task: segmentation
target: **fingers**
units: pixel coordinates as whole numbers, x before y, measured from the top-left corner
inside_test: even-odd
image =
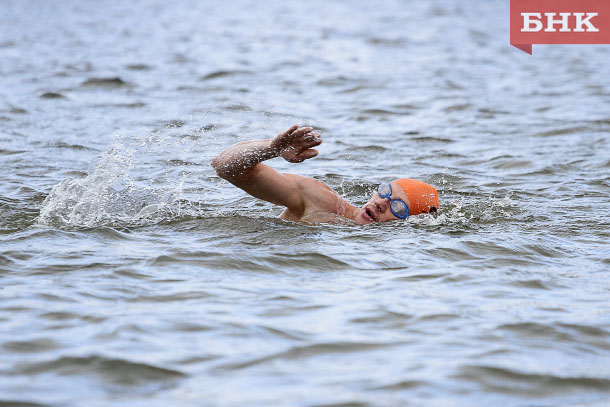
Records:
[[[320,133],[316,131],[312,130],[310,130],[303,135],[303,139],[307,141],[317,138],[321,137]]]
[[[303,151],[298,153],[298,156],[308,151],[310,151],[304,157],[303,159],[313,158],[317,154],[317,150],[314,155],[309,156],[313,150],[308,150],[314,147],[319,145],[322,143],[322,139],[319,133],[312,130],[306,132],[297,142],[298,147]],[[308,129],[307,127],[303,129]]]
[[[301,127],[303,128],[299,128],[293,132],[291,134],[292,137],[296,138],[304,136],[308,133],[312,132],[313,130],[313,128],[309,127]]]
[[[311,149],[323,143],[320,133],[313,130],[313,128],[308,126],[299,128],[295,125],[285,132],[278,135],[271,143],[271,147],[276,150],[283,158],[292,163],[299,163],[307,159],[314,157],[318,154],[317,150]]]
[[[308,149],[304,151],[297,155],[297,157],[303,161],[314,157],[318,155],[318,151],[315,149]]]
[[[322,139],[319,137],[314,137],[306,140],[302,143],[303,147],[307,149],[313,147],[320,145],[322,143]]]
[[[321,140],[321,134],[310,127],[305,127],[307,128],[303,128],[304,132],[298,134],[303,134],[302,136],[302,140],[307,142]],[[293,134],[297,134],[298,130],[297,131]]]
[[[294,125],[287,130],[279,134],[278,133],[278,137],[285,137],[292,134],[297,128],[298,130],[298,125]]]

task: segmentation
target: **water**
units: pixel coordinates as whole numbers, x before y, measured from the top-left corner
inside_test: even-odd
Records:
[[[247,2],[147,1],[115,2],[8,0],[0,5],[0,162],[3,177],[0,186],[0,406],[480,406],[606,406],[610,401],[609,229],[610,225],[610,121],[609,46],[534,46],[533,57],[508,46],[508,1],[318,2]],[[208,162],[217,152],[238,141],[272,136],[296,123],[321,129],[324,138],[319,157],[299,165],[272,160],[273,167],[323,180],[356,205],[364,204],[378,183],[402,176],[422,179],[438,187],[441,200],[440,215],[369,226],[296,224],[276,219],[282,209],[253,199],[217,177]]]

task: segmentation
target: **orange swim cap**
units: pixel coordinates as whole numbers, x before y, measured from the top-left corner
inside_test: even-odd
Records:
[[[428,213],[432,207],[439,208],[439,200],[437,191],[433,186],[418,180],[404,178],[393,181],[396,183],[406,192],[410,205],[410,215],[415,215],[423,213]]]

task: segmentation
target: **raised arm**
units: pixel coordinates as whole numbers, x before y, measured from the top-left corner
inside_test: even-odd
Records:
[[[292,163],[299,163],[305,160],[316,156],[318,152],[312,148],[322,143],[321,136],[310,127],[297,128],[296,124],[286,131],[273,138],[262,140],[248,141],[236,144],[226,149],[213,159],[211,163],[218,175],[257,198],[287,207],[295,216],[299,217],[304,209],[303,193],[300,187],[301,179],[306,178],[297,175],[280,173],[261,162],[280,156]]]

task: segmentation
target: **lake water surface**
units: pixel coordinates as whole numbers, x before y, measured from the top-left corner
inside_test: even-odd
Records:
[[[124,2],[5,0],[0,3],[0,406],[359,406],[608,406],[610,400],[610,46],[535,46],[532,57],[508,45],[508,1],[467,1],[297,2],[154,0]],[[380,183],[400,177],[418,178],[437,186],[441,201],[440,215],[366,226],[297,224],[276,219],[282,208],[255,200],[216,176],[208,161],[235,141],[271,137],[296,123],[321,130],[324,140],[318,157],[301,164],[270,161],[279,170],[315,177],[329,184],[351,202],[362,206]]]

